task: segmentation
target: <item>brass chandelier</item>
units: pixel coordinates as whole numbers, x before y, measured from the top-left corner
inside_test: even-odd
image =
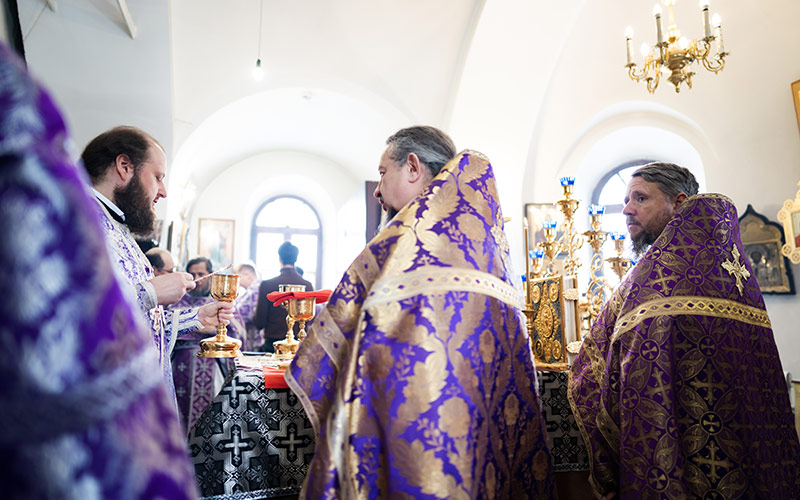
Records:
[[[652,49],[644,42],[640,48],[645,61],[639,70],[633,59],[633,30],[629,25],[625,31],[628,73],[630,78],[638,82],[644,80],[650,93],[654,93],[662,77],[674,85],[676,93],[680,91],[680,85],[685,82],[690,89],[692,85],[692,78],[695,74],[691,65],[699,60],[707,70],[717,73],[725,67],[725,57],[730,53],[725,51],[722,36],[720,16],[716,12],[710,20],[709,7],[709,0],[700,0],[704,29],[704,37],[697,40],[690,40],[681,34],[674,20],[674,8],[675,0],[663,0],[664,5],[668,8],[669,24],[665,37],[662,21],[662,7],[657,3],[652,10],[656,20],[657,42]],[[711,55],[712,42],[716,42],[716,53]]]

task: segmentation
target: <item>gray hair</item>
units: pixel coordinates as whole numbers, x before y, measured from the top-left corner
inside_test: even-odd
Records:
[[[414,153],[428,169],[432,177],[436,176],[444,165],[452,159],[456,154],[455,146],[451,138],[445,133],[433,127],[427,126],[415,126],[399,130],[387,139],[386,144],[394,146],[388,156],[394,161],[400,163],[404,163],[410,153]]]
[[[655,162],[643,166],[635,171],[631,177],[641,177],[646,181],[655,183],[668,199],[673,200],[681,193],[691,196],[698,193],[699,186],[693,174],[687,169],[671,163],[663,162]]]

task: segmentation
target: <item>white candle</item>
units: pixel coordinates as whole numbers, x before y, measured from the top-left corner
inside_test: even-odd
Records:
[[[657,43],[663,43],[664,39],[663,31],[662,18],[662,10],[660,5],[656,4],[653,9],[653,13],[655,17],[656,21],[657,33]]]
[[[725,52],[724,44],[721,29],[721,18],[718,14],[714,14],[713,19],[715,37],[717,41],[718,47],[718,53],[722,53]]]
[[[703,18],[704,30],[704,35],[707,39],[712,36],[709,7],[709,0],[700,0],[700,5],[702,13]]]
[[[633,50],[632,46],[633,30],[629,25],[625,31],[626,45],[627,61],[627,65],[631,65],[633,62]]]

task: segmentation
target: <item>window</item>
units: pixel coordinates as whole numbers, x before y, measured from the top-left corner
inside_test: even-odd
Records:
[[[304,200],[293,196],[280,196],[269,200],[263,204],[255,214],[251,232],[251,257],[264,280],[278,275],[280,265],[278,255],[278,248],[284,241],[291,241],[299,250],[296,266],[303,270],[303,277],[314,285],[315,289],[319,289],[321,285],[322,239],[322,231],[319,217],[313,207]]]
[[[606,206],[603,218],[603,229],[609,233],[620,232],[628,237],[625,217],[622,213],[628,184],[634,171],[640,167],[655,160],[646,160],[642,159],[626,163],[617,167],[599,181],[592,196],[592,203]]]

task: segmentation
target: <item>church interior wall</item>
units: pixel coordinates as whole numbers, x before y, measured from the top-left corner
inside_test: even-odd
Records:
[[[342,167],[324,158],[295,151],[273,151],[248,158],[229,167],[216,176],[197,196],[190,219],[190,227],[195,229],[189,237],[188,246],[190,258],[197,255],[198,240],[197,229],[199,218],[233,219],[235,223],[234,264],[250,260],[251,228],[257,211],[267,200],[280,195],[294,195],[309,203],[320,217],[323,230],[323,287],[333,288],[339,280],[342,272],[363,247],[365,211],[363,183],[354,178]],[[277,254],[274,265],[265,270],[269,277],[278,274]]]
[[[339,122],[324,144],[314,144],[312,157],[333,144],[359,144],[359,151],[341,150],[333,160],[305,161],[301,180],[288,178],[278,164],[262,165],[259,151],[212,166],[199,186],[192,222],[201,217],[234,218],[237,224],[236,259],[248,257],[249,244],[239,237],[248,234],[253,210],[273,192],[276,177],[288,184],[312,185],[319,214],[335,227],[324,244],[338,253],[324,267],[323,284],[335,283],[357,249],[342,249],[350,234],[364,235],[349,225],[363,213],[363,180],[376,180],[375,167],[387,135],[420,119],[450,131],[458,147],[478,149],[493,160],[504,214],[513,218],[506,226],[516,270],[523,269],[521,216],[524,203],[554,200],[559,196],[558,176],[575,173],[582,193],[590,193],[589,184],[616,162],[639,155],[647,141],[658,145],[664,157],[700,164],[706,190],[730,195],[741,214],[748,204],[773,221],[785,199],[794,198],[800,178],[800,138],[789,85],[800,77],[791,49],[800,45],[800,31],[794,26],[800,15],[800,1],[781,0],[768,5],[742,0],[712,1],[712,9],[723,14],[727,49],[731,51],[725,70],[716,75],[699,68],[691,90],[684,87],[678,95],[663,81],[653,96],[626,75],[623,31],[628,23],[636,29],[634,52],[642,41],[653,42],[654,28],[650,7],[634,0],[621,0],[612,7],[603,2],[560,2],[545,4],[520,0],[494,2],[476,2],[470,11],[477,16],[454,55],[446,89],[429,73],[419,81],[437,83],[432,94],[400,96],[406,73],[398,60],[386,64],[378,75],[365,63],[357,74],[334,74],[340,61],[315,59],[320,67],[290,74],[288,65],[275,73],[272,85],[303,85],[346,88],[350,105],[374,110],[374,117]],[[122,122],[142,127],[161,140],[171,160],[217,108],[234,100],[226,92],[254,93],[263,88],[248,80],[236,89],[211,85],[213,95],[193,105],[185,88],[202,84],[198,59],[180,56],[192,48],[189,40],[174,36],[173,24],[194,22],[201,13],[193,2],[130,1],[140,32],[135,40],[127,36],[121,15],[114,4],[62,0],[56,13],[37,0],[18,0],[29,66],[64,109],[78,151],[97,132]],[[800,374],[800,310],[797,295],[767,296],[766,300],[785,369]],[[677,2],[677,22],[687,36],[696,37],[702,30],[696,2]],[[237,191],[248,209],[212,209],[211,199],[224,188]],[[301,60],[288,53],[277,55],[287,65]],[[343,48],[359,46],[349,32]],[[274,158],[288,153],[276,143]],[[425,92],[425,82],[412,87],[417,94]],[[800,275],[800,265],[791,265],[796,281]],[[352,122],[367,124],[352,134]],[[250,63],[253,53],[235,56]],[[180,199],[177,188],[167,201]],[[299,156],[302,145],[291,145]],[[207,60],[219,54],[202,53]],[[469,15],[460,10],[461,22]],[[309,38],[302,47],[314,46]]]
[[[134,125],[148,131],[164,146],[168,158],[172,158],[172,109],[171,54],[169,50],[170,22],[167,1],[145,0],[132,5],[138,30],[136,40],[130,37],[116,2],[59,1],[57,12],[50,11],[45,2],[34,0],[17,0],[27,62],[35,78],[43,83],[61,108],[75,144],[75,158],[90,140],[102,131],[120,124]]]

